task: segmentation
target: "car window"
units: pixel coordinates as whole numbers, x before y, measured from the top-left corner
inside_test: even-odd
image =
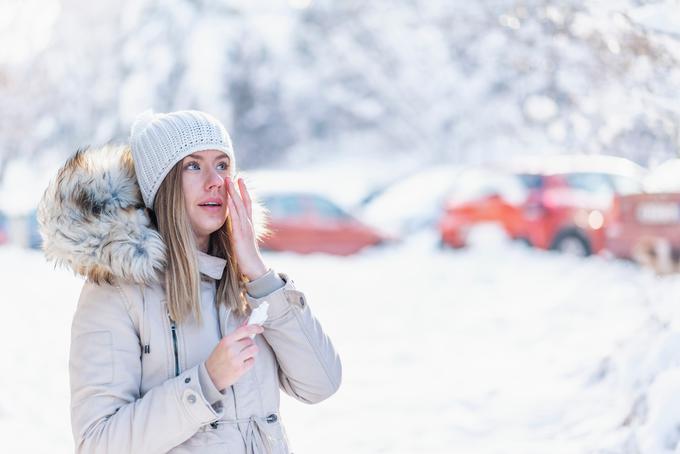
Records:
[[[543,186],[543,178],[541,175],[529,174],[519,174],[518,176],[520,181],[526,188],[531,190],[536,189],[541,189]]]
[[[337,206],[331,202],[325,199],[318,197],[312,197],[311,200],[314,211],[318,213],[319,216],[323,218],[338,219],[348,219],[350,216]]]
[[[570,188],[579,189],[587,192],[601,194],[609,194],[613,193],[613,186],[606,175],[598,173],[573,173],[564,175],[564,178]]]
[[[270,196],[263,199],[264,206],[269,210],[271,217],[276,218],[285,218],[299,216],[303,213],[303,208],[300,197],[296,196]]]

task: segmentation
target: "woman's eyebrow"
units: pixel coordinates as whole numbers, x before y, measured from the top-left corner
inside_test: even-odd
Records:
[[[200,155],[196,154],[190,154],[185,157],[185,159],[190,158],[202,161],[205,159]],[[215,157],[213,161],[217,161],[219,160],[226,159],[230,164],[230,160],[229,156],[225,155],[220,155]]]

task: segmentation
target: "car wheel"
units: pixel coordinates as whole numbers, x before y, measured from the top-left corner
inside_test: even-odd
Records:
[[[533,245],[530,240],[529,238],[520,236],[514,239],[517,243],[522,245],[526,247],[533,247]]]
[[[567,254],[582,257],[590,256],[592,252],[589,242],[579,233],[572,231],[565,232],[561,232],[554,240],[551,249]]]

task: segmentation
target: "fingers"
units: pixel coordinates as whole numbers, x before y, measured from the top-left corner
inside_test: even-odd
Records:
[[[251,359],[253,360],[257,355],[259,350],[256,345],[251,345],[253,346],[248,347],[241,352],[236,358],[236,363],[242,364]]]
[[[252,201],[250,196],[247,190],[245,182],[242,177],[238,179],[239,190],[242,200],[247,213],[248,219],[252,221]]]
[[[235,229],[240,225],[240,219],[238,211],[233,201],[233,199],[230,194],[227,198],[227,202],[229,210],[229,214],[231,218],[232,224],[232,228]]]
[[[239,354],[244,350],[249,347],[255,344],[254,340],[248,337],[248,338],[243,339],[238,341],[233,344],[232,343],[233,349],[232,351],[236,354]]]
[[[227,183],[228,197],[231,201],[231,205],[233,205],[238,215],[241,222],[246,219],[249,219],[241,197],[237,192],[232,179],[228,177],[226,179]]]
[[[263,332],[264,328],[262,326],[253,324],[240,327],[233,332],[223,338],[223,340],[228,344],[232,344],[243,339],[249,339],[251,335],[255,334],[259,334]]]
[[[234,383],[246,372],[253,367],[256,358],[259,352],[259,348],[254,340],[250,339],[250,335],[258,334],[265,330],[259,325],[248,325],[239,328],[230,334],[222,338],[205,363],[210,377],[219,389],[229,386]]]

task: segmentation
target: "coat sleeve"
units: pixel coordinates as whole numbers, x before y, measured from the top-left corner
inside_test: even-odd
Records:
[[[293,282],[284,274],[277,274],[270,271],[267,284],[262,278],[256,285],[260,288],[278,288],[265,296],[253,292],[253,286],[249,286],[247,298],[253,308],[258,307],[264,300],[269,303],[268,317],[265,323],[263,335],[274,351],[279,365],[279,381],[281,389],[289,395],[305,403],[317,403],[329,397],[337,391],[340,385],[342,372],[341,361],[330,339],[324,332],[318,320],[314,317],[303,293],[295,289]],[[273,285],[273,280],[277,280],[281,285]]]
[[[83,288],[73,320],[69,366],[71,394],[71,418],[76,453],[159,453],[168,451],[192,436],[201,426],[219,419],[223,415],[207,401],[201,389],[199,374],[200,365],[185,371],[179,376],[171,378],[140,396],[141,372],[141,348],[138,333],[130,316],[129,303],[120,287],[86,282]]]

